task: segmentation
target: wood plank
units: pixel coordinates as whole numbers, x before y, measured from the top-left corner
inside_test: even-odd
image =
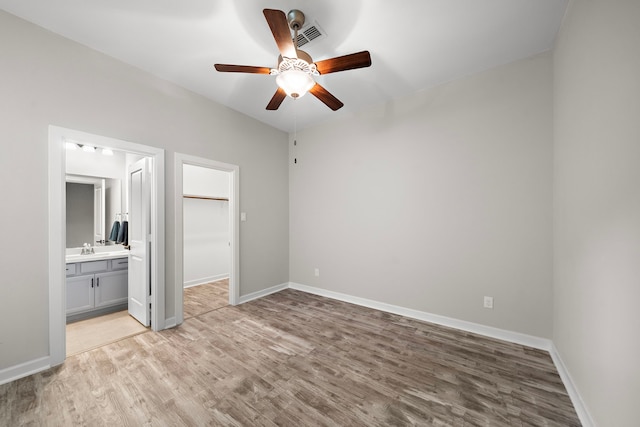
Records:
[[[228,279],[225,279],[214,282],[190,287],[184,289],[183,298],[183,307],[184,319],[196,316],[228,305],[229,304]]]

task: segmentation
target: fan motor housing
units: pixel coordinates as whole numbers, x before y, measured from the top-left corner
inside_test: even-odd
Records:
[[[302,50],[296,49],[297,57],[297,58],[301,59],[305,61],[309,64],[310,64],[314,63],[310,55],[304,51]],[[281,55],[279,55],[278,58],[278,66],[279,66],[283,59]]]
[[[279,54],[278,60],[278,64],[277,73],[281,73],[291,69],[299,70],[311,75],[319,75],[314,64],[310,55],[305,52],[301,50],[297,50],[297,58],[284,58]]]

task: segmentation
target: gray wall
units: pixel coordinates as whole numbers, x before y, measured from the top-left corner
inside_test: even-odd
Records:
[[[554,56],[555,114],[555,178],[554,341],[597,426],[638,426],[640,393],[640,311],[637,306],[640,301],[640,2],[636,0],[618,1],[572,1],[559,36]]]
[[[48,356],[48,252],[46,243],[48,210],[48,125],[55,125],[166,149],[166,317],[174,316],[175,209],[174,156],[175,151],[239,165],[240,206],[250,219],[240,227],[240,295],[288,282],[288,197],[287,138],[286,134],[203,98],[181,88],[0,11],[0,116],[2,120],[2,154],[0,158],[0,182],[12,184],[0,186],[0,199],[11,203],[11,209],[3,209],[0,233],[7,244],[0,259],[1,286],[0,291],[0,369]]]
[[[299,132],[295,148],[290,142],[290,156],[297,158],[297,165],[290,160],[290,278],[292,282],[550,339],[552,332],[552,63],[550,54],[543,54],[444,85],[389,104],[379,106],[341,121]],[[484,295],[494,297],[495,309],[482,308]],[[314,277],[314,268],[320,268],[320,277]]]

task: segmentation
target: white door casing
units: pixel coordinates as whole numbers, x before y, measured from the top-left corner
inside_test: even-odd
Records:
[[[49,180],[48,184],[49,200],[48,242],[49,254],[49,354],[30,363],[24,364],[4,371],[0,370],[0,383],[23,377],[60,364],[64,362],[66,353],[66,339],[65,328],[66,324],[65,247],[66,233],[65,218],[65,183],[66,171],[65,144],[66,140],[83,141],[97,147],[106,147],[138,155],[151,157],[152,174],[151,213],[153,220],[151,227],[153,239],[150,245],[152,249],[150,256],[151,260],[152,312],[151,326],[154,331],[165,329],[168,323],[165,316],[165,234],[164,230],[165,216],[165,200],[164,179],[165,154],[163,149],[122,140],[51,125],[49,129],[49,147],[48,158]]]
[[[187,164],[222,171],[229,173],[229,221],[231,256],[229,282],[229,305],[235,305],[240,302],[239,289],[240,285],[239,264],[240,259],[239,242],[239,224],[238,220],[240,215],[239,208],[239,166],[200,157],[179,153],[175,153],[174,157],[175,163],[175,246],[176,257],[175,264],[175,283],[181,285],[184,281],[183,214],[183,165]],[[175,285],[175,317],[170,325],[176,325],[182,323],[184,319],[183,306],[183,286]]]
[[[128,242],[130,248],[129,259],[128,292],[128,313],[145,326],[150,326],[150,303],[151,299],[150,278],[150,258],[149,254],[150,232],[150,217],[149,213],[150,197],[150,158],[144,158],[129,166],[127,178],[129,199]]]

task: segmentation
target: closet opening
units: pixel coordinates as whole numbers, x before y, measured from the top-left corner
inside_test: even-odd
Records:
[[[176,153],[176,324],[180,323],[186,319],[229,305],[236,305],[238,297],[238,242],[237,207],[238,192],[237,187],[238,166]]]

